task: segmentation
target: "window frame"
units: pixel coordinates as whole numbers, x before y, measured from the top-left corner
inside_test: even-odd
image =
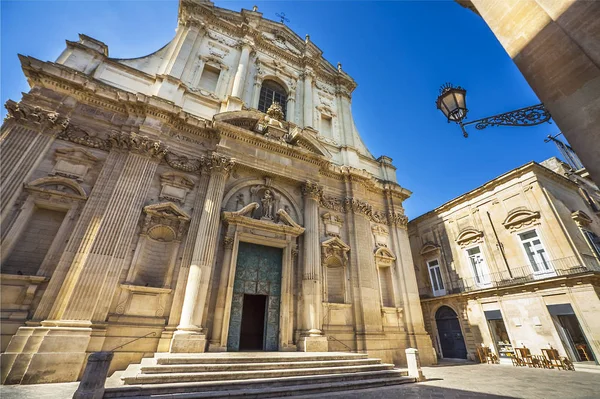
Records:
[[[438,258],[434,258],[427,261],[426,262],[429,274],[431,284],[432,292],[435,297],[440,296],[446,295],[446,290],[443,276],[442,275],[440,259]],[[437,268],[439,280],[438,282],[436,276],[436,280],[438,283],[438,288],[439,289],[435,290],[434,277],[431,269]],[[433,266],[429,264],[433,262],[437,262],[437,264]]]
[[[200,75],[197,87],[203,90],[205,90],[211,93],[215,94],[217,91],[219,86],[219,82],[221,78],[222,73],[222,69],[210,63],[205,63],[200,74]],[[217,78],[216,80],[214,89],[210,89],[202,86],[202,78],[207,68],[211,70],[213,70],[217,72]]]
[[[587,243],[590,247],[597,258],[600,259],[600,244],[597,245],[588,234],[592,234],[598,238],[600,241],[600,236],[599,236],[594,232],[590,230],[584,228],[580,228],[585,238]]]
[[[475,283],[478,287],[488,287],[492,285],[490,269],[485,255],[483,249],[483,245],[480,243],[464,248],[464,252],[466,257],[467,264],[473,279]],[[473,265],[471,261],[471,256],[468,251],[476,248],[480,249],[479,250],[479,254],[481,257],[483,264],[483,268],[486,270],[482,270],[482,275],[478,275],[474,269]]]
[[[268,109],[273,103],[275,100],[275,94],[278,94],[282,101],[279,101],[284,115],[284,120],[287,120],[287,103],[289,96],[285,86],[277,81],[272,79],[266,79],[262,81],[260,89],[258,95],[257,110],[261,112],[266,113]],[[270,101],[272,101],[266,107],[266,103],[269,101],[266,94],[264,99],[265,105],[264,110],[261,109],[261,103],[263,95],[263,89],[273,91],[273,97]],[[276,91],[272,88],[268,87],[269,83],[273,83],[277,86],[282,89],[281,93]],[[267,87],[266,88],[265,83],[267,83]]]
[[[551,275],[556,275],[556,272],[550,258],[549,253],[544,244],[542,237],[537,228],[530,229],[525,229],[517,233],[517,238],[518,240],[525,259],[534,277],[545,277]],[[531,243],[533,249],[533,245],[532,240],[538,239],[546,257],[546,262],[542,258],[542,263],[545,263],[550,267],[546,270],[542,270],[536,271],[529,255],[525,247],[524,243]],[[536,233],[536,237],[524,240],[522,239],[521,235],[525,234],[532,232]],[[536,264],[540,264],[537,261]]]

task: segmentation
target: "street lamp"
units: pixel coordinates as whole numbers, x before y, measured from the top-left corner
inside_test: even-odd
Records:
[[[435,105],[440,109],[447,119],[448,123],[454,122],[460,125],[464,138],[468,137],[465,127],[476,123],[476,129],[482,130],[490,126],[532,126],[541,124],[546,122],[550,123],[551,116],[549,112],[540,104],[476,120],[466,123],[461,122],[466,118],[468,110],[466,107],[466,90],[459,86],[454,87],[451,83],[447,83],[440,87],[440,92]]]

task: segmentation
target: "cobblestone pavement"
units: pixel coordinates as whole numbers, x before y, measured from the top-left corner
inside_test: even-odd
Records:
[[[340,392],[298,397],[296,398],[369,399],[403,398],[414,399],[453,399],[457,398],[492,399],[510,398],[547,399],[556,398],[565,399],[600,398],[600,374],[595,373],[523,368],[500,365],[453,363],[448,363],[433,367],[424,367],[423,371],[428,380],[422,383]],[[63,383],[59,384],[12,386],[0,386],[0,398],[5,399],[63,399],[71,398],[79,383]]]

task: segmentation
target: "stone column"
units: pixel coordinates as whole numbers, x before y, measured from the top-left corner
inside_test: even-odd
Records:
[[[313,123],[313,93],[312,89],[313,79],[313,72],[307,69],[304,73],[304,121],[304,127],[312,127]]]
[[[304,265],[302,277],[303,317],[304,331],[299,343],[300,350],[308,352],[328,351],[327,337],[322,336],[321,325],[321,319],[322,295],[320,246],[319,241],[319,225],[318,204],[319,198],[322,193],[322,188],[315,183],[307,182],[302,188],[305,201],[304,206],[304,221],[305,225],[304,240]]]
[[[260,92],[262,85],[262,79],[257,76],[254,79],[253,91],[252,98],[250,106],[257,109],[259,100]]]
[[[229,281],[234,240],[234,238],[230,236],[226,236],[223,242],[224,248],[224,252],[219,283],[218,293],[211,335],[209,351],[227,351],[226,344],[221,342],[223,321],[224,319],[225,304],[227,289]]]
[[[228,111],[239,110],[242,108],[243,103],[242,99],[246,76],[248,68],[250,53],[252,49],[250,42],[244,41],[242,45],[242,49],[236,73],[234,77],[232,92],[228,100]]]
[[[291,91],[289,94],[287,101],[286,114],[287,118],[286,118],[288,122],[296,123],[295,116],[295,92]]]
[[[227,176],[235,164],[232,160],[214,153],[206,162],[211,175],[201,217],[187,281],[180,321],[171,343],[170,352],[204,352],[206,348],[206,335],[202,327],[204,312],[214,260],[219,227],[221,205]]]

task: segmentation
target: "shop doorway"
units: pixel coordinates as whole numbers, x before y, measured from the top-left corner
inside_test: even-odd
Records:
[[[547,305],[560,338],[570,359],[575,362],[590,361],[595,361],[595,357],[589,345],[571,305],[569,304],[558,304],[556,305]]]
[[[485,316],[492,336],[493,344],[495,346],[500,362],[512,363],[511,357],[515,357],[515,352],[511,342],[500,310],[491,310],[489,311],[484,311]]]
[[[465,342],[457,315],[452,309],[446,306],[441,306],[436,313],[436,322],[441,349],[443,358],[448,358],[467,359],[467,352]]]
[[[244,294],[242,318],[241,324],[239,350],[264,350],[264,345],[265,315],[266,311],[267,295],[256,295]]]

